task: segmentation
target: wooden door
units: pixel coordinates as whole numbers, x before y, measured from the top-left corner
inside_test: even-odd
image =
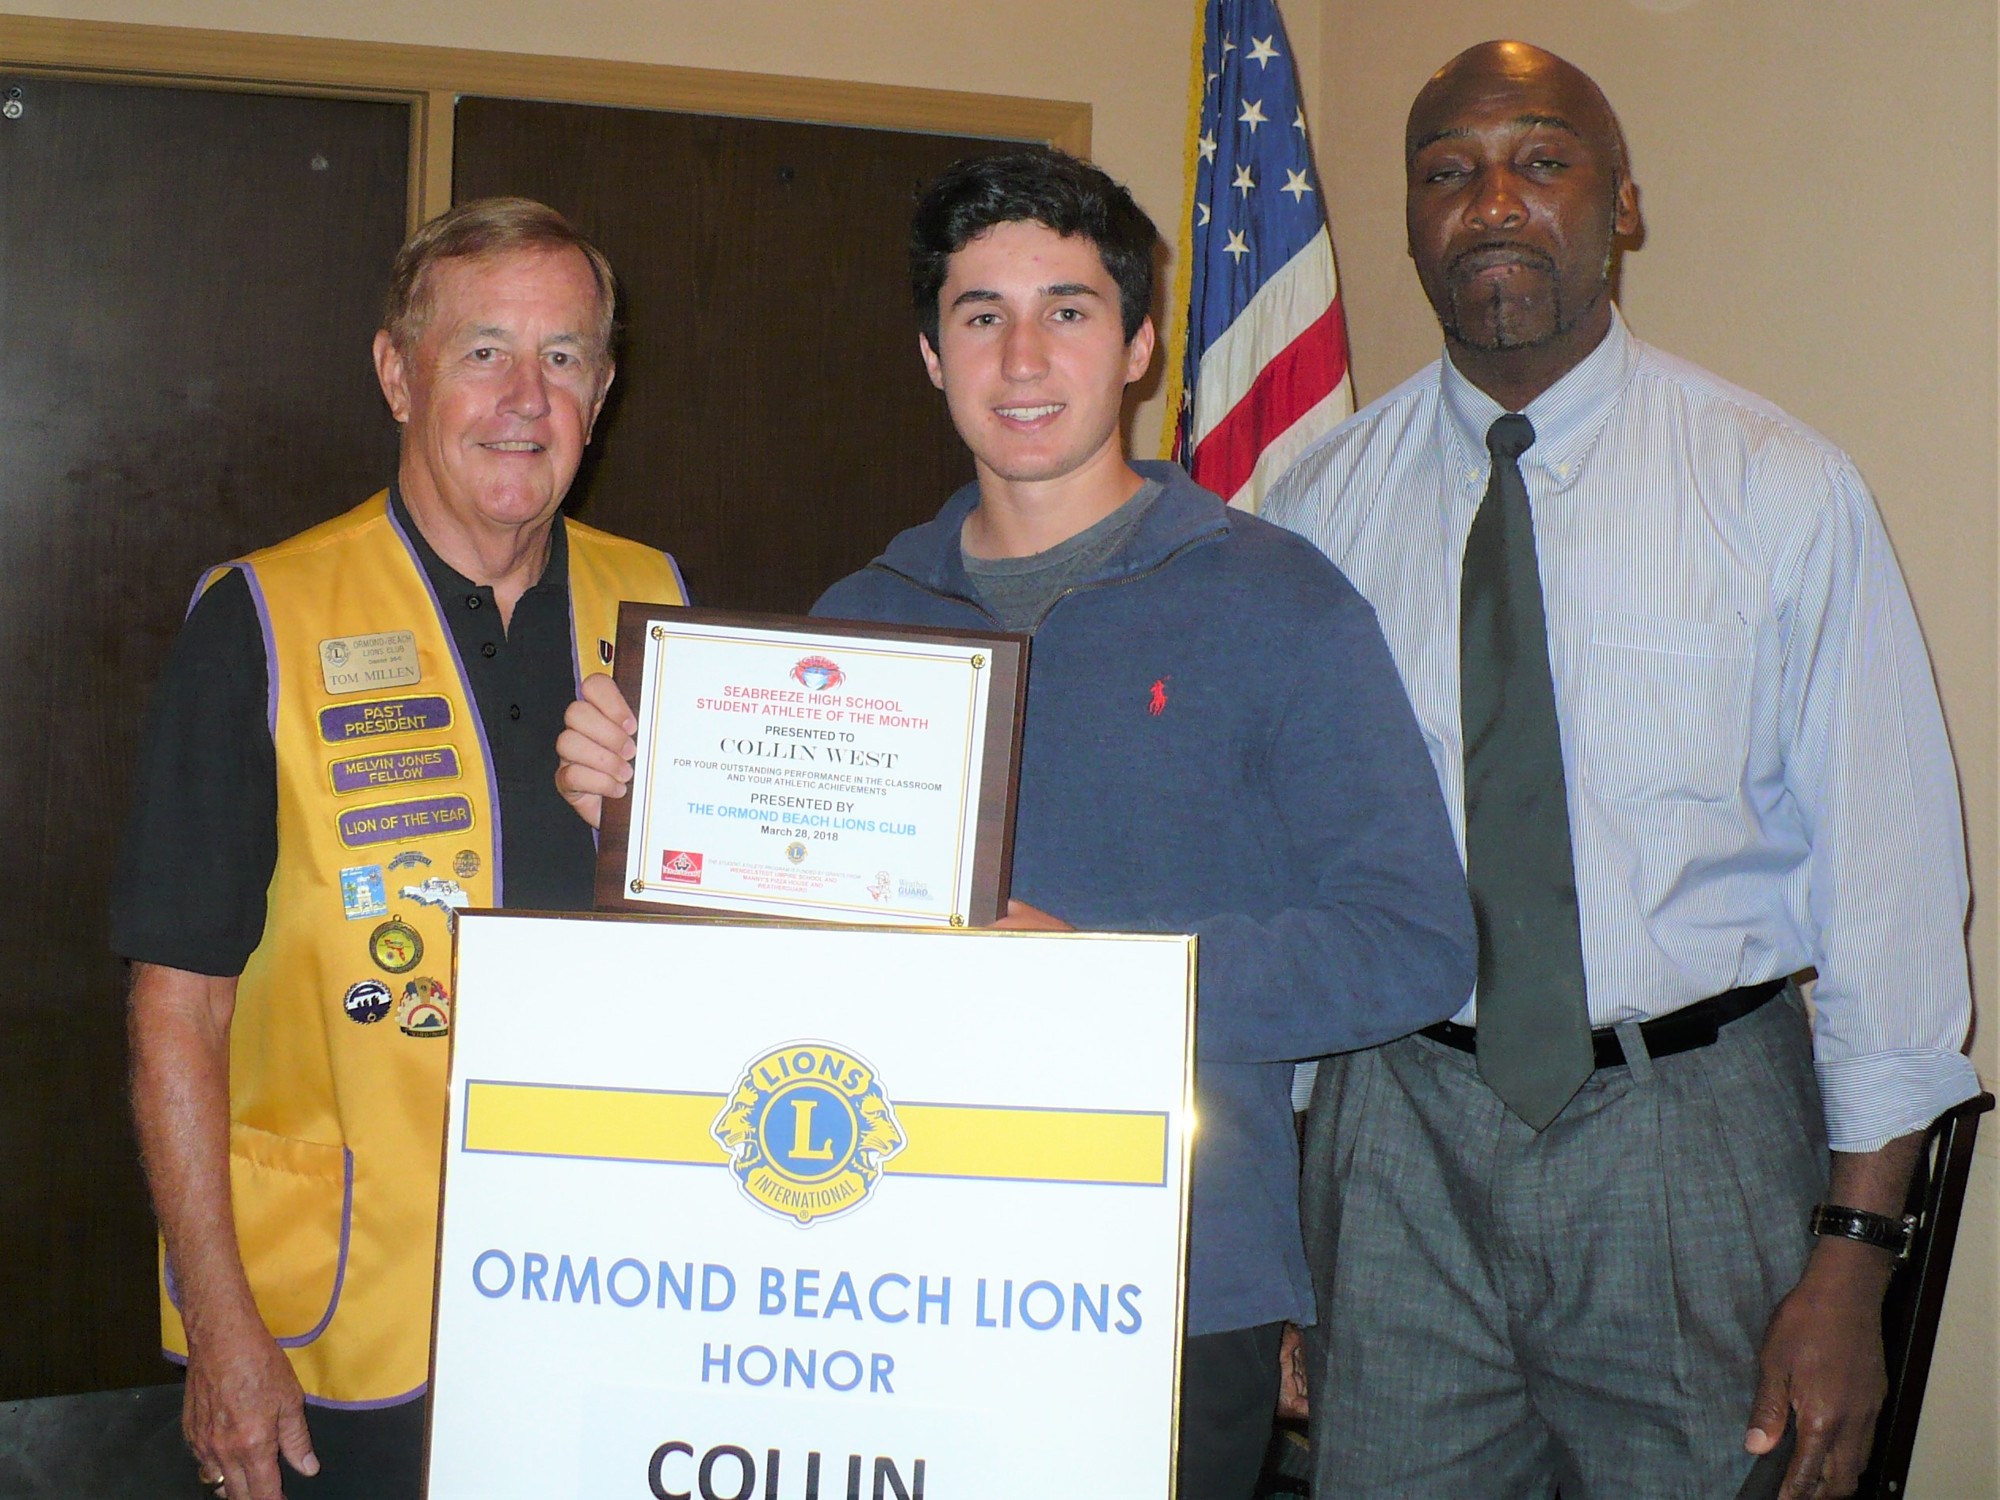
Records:
[[[625,333],[613,399],[571,503],[584,520],[671,549],[680,560],[694,601],[705,606],[803,612],[831,582],[866,563],[897,530],[931,518],[949,492],[972,477],[971,461],[921,367],[905,269],[908,222],[918,188],[954,159],[1003,147],[991,140],[614,108],[465,98],[455,114],[455,200],[517,192],[555,205],[606,251],[623,284]]]
[[[368,353],[391,258],[405,231],[411,109],[400,103],[132,85],[1,73],[0,186],[0,702],[0,844],[16,886],[0,946],[0,1400],[159,1380],[152,1232],[125,1104],[122,966],[107,952],[105,908],[139,724],[199,570],[336,514],[387,480],[397,437],[376,390]],[[989,140],[469,98],[457,116],[458,198],[517,191],[554,203],[608,249],[629,293],[619,384],[577,492],[585,518],[676,551],[702,603],[797,611],[970,477],[970,463],[918,361],[904,272],[904,238],[916,188],[954,158],[996,146]]]
[[[105,906],[140,716],[201,568],[335,514],[381,486],[393,471],[397,435],[377,392],[368,353],[390,260],[404,233],[411,111],[398,103],[149,87],[0,73],[0,167],[0,703],[0,843],[11,888],[0,936],[0,1399],[160,1380],[152,1232],[126,1109],[122,965],[107,951]]]

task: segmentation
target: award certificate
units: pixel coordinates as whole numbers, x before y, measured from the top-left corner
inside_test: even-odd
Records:
[[[1021,636],[733,614],[629,603],[621,606],[618,681],[638,720],[635,776],[626,798],[607,801],[598,875],[599,908],[697,911],[813,920],[955,926],[984,925],[1004,910],[1026,646]]]

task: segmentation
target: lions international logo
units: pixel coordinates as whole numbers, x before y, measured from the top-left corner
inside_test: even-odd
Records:
[[[803,686],[814,692],[824,691],[840,685],[845,679],[845,675],[836,662],[823,656],[815,655],[798,660],[790,675]]]
[[[750,1061],[710,1130],[730,1156],[730,1167],[745,1194],[766,1210],[804,1226],[854,1210],[869,1196],[881,1176],[883,1164],[906,1144],[901,1128],[870,1064],[842,1048],[821,1041],[792,1041]]]

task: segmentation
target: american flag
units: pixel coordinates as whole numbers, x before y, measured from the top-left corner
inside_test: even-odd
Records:
[[[1309,145],[1289,44],[1275,0],[1205,0],[1191,128],[1192,192],[1181,263],[1189,294],[1173,454],[1201,484],[1238,507],[1256,510],[1263,494],[1308,444],[1353,412],[1347,341],[1329,232]]]

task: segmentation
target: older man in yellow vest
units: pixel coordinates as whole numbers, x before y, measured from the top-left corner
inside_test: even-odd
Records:
[[[553,211],[522,199],[463,204],[425,227],[399,253],[374,363],[403,441],[395,483],[348,513],[208,574],[157,692],[114,904],[114,947],[134,962],[131,1014],[134,1114],[162,1236],[163,1331],[168,1352],[188,1364],[183,1427],[204,1483],[233,1500],[335,1495],[385,1500],[418,1493],[443,1118],[452,912],[460,906],[589,907],[594,845],[552,789],[553,744],[582,672],[605,669],[620,599],[680,600],[673,559],[558,516],[613,375],[614,282],[606,259]]]

